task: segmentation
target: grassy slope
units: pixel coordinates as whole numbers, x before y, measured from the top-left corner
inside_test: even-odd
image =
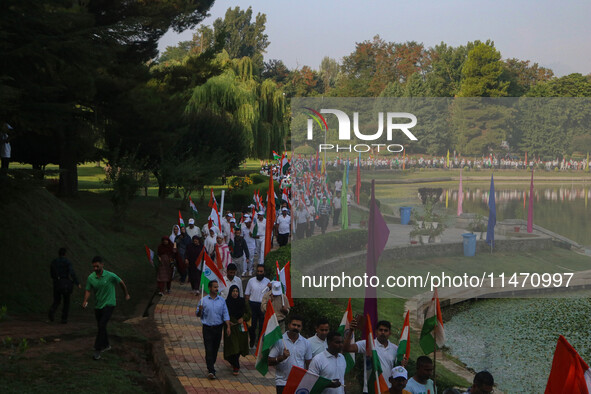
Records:
[[[0,278],[0,304],[8,306],[9,313],[36,313],[45,312],[51,302],[51,281],[49,275],[49,262],[56,257],[59,246],[66,246],[69,250],[68,257],[73,262],[75,271],[83,284],[91,269],[91,260],[94,255],[101,255],[106,263],[105,268],[118,274],[129,286],[132,299],[129,303],[120,302],[119,311],[127,315],[144,305],[154,289],[154,271],[145,257],[144,243],[154,249],[158,245],[160,236],[170,234],[171,228],[176,221],[179,202],[175,200],[159,200],[155,198],[139,198],[134,202],[124,223],[125,232],[115,232],[110,228],[113,219],[112,206],[106,195],[81,192],[79,199],[59,200],[43,188],[12,186],[2,196],[0,208],[0,239],[3,274]],[[83,291],[76,289],[73,295],[73,305],[81,303]],[[71,311],[74,316],[83,312],[74,306]],[[189,216],[185,210],[182,215]]]

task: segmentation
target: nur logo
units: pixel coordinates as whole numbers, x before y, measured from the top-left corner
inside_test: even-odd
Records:
[[[402,131],[410,141],[417,141],[416,137],[409,129],[417,125],[417,117],[411,113],[401,112],[378,112],[378,130],[373,134],[365,134],[360,131],[359,124],[359,112],[353,112],[353,133],[356,138],[363,141],[376,141],[382,138],[385,129],[387,142],[393,141],[394,131]],[[336,116],[338,123],[338,139],[341,141],[351,141],[351,121],[349,116],[343,111],[336,109],[321,109],[319,112],[309,107],[302,107],[309,112],[309,117],[307,124],[307,140],[313,140],[313,127],[315,121],[321,129],[328,133],[328,125],[326,120],[321,114],[332,114]],[[336,144],[336,151],[346,151],[367,152],[371,149],[370,145],[362,144],[344,146]],[[400,152],[404,149],[402,145],[398,144],[370,144],[380,151],[380,147],[387,147],[388,152]],[[335,145],[331,144],[319,144],[319,151],[335,149]],[[407,120],[407,122],[399,123],[403,119]]]

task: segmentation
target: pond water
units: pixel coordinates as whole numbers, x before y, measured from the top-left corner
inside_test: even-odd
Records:
[[[534,224],[541,226],[575,241],[583,245],[591,246],[591,186],[582,184],[570,183],[559,183],[554,184],[539,184],[534,186]],[[420,201],[417,196],[419,187],[443,187],[443,192],[437,210],[441,210],[445,205],[447,192],[447,206],[446,215],[450,218],[456,217],[458,197],[458,186],[448,187],[435,185],[418,186],[380,185],[379,199],[395,208],[404,205],[420,206]],[[529,196],[529,182],[522,184],[504,183],[495,183],[495,194],[497,214],[497,221],[508,219],[520,219],[527,220],[527,216]],[[463,186],[464,197],[463,202],[463,213],[476,213],[488,217],[489,184],[472,184],[465,182]]]
[[[573,240],[584,245],[591,245],[591,188],[574,185],[557,185],[553,186],[543,185],[534,189],[534,223]],[[499,188],[495,187],[495,195],[497,214],[497,221],[513,218],[527,220],[527,216],[529,200],[529,187],[519,188],[514,187],[510,188],[500,186]],[[469,187],[463,187],[464,195],[463,212],[473,212],[488,216],[489,187]],[[458,189],[446,189],[448,193],[448,209],[457,212]],[[444,191],[441,204],[445,204],[445,189]]]
[[[477,371],[488,370],[494,377],[500,389],[509,393],[539,393],[544,392],[551,366],[558,335],[563,335],[587,362],[591,363],[591,299],[579,294],[579,298],[546,299],[542,298],[530,299],[497,299],[481,300],[469,305],[460,306],[451,319],[445,325],[447,344],[452,353],[469,367]]]

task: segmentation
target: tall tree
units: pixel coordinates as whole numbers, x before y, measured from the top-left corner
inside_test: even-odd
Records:
[[[508,95],[508,91],[509,81],[503,79],[504,75],[504,67],[501,58],[500,52],[495,49],[493,42],[488,41],[485,43],[477,43],[468,53],[467,58],[462,67],[462,80],[458,94],[459,97],[503,97]]]
[[[20,130],[38,132],[52,137],[59,153],[60,179],[60,195],[74,195],[77,191],[77,163],[87,159],[76,142],[96,138],[100,129],[109,123],[106,103],[124,89],[131,89],[147,74],[145,63],[156,56],[158,39],[170,28],[179,31],[194,26],[204,18],[214,0],[191,1],[187,0],[156,0],[149,3],[125,0],[70,2],[58,0],[6,0],[0,6],[0,65],[2,90],[11,94],[2,98],[3,118],[11,120]]]
[[[246,10],[241,10],[238,6],[233,9],[229,7],[223,19],[219,18],[214,21],[213,26],[216,35],[221,32],[225,32],[225,37],[224,48],[232,59],[240,59],[244,57],[250,57],[255,65],[256,73],[259,74],[263,71],[263,55],[270,43],[268,37],[265,33],[266,15],[258,12],[253,22],[253,14],[251,6]]]

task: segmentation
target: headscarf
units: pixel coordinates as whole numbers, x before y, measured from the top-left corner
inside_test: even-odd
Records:
[[[169,238],[170,242],[174,243],[177,236],[174,232],[174,228],[176,227],[179,228],[179,234],[180,236],[180,227],[177,225],[179,224],[174,224],[171,231],[171,235],[167,238]]]
[[[242,318],[245,312],[245,302],[244,298],[240,297],[240,292],[238,298],[234,299],[232,296],[233,289],[239,290],[237,285],[233,285],[229,288],[228,295],[226,301],[227,306],[230,317],[236,319]]]
[[[164,236],[161,239],[161,243],[158,247],[157,253],[159,256],[164,255],[166,255],[173,256],[174,252],[173,249],[173,245],[169,238],[170,237]],[[168,244],[164,246],[164,240],[168,240]]]

